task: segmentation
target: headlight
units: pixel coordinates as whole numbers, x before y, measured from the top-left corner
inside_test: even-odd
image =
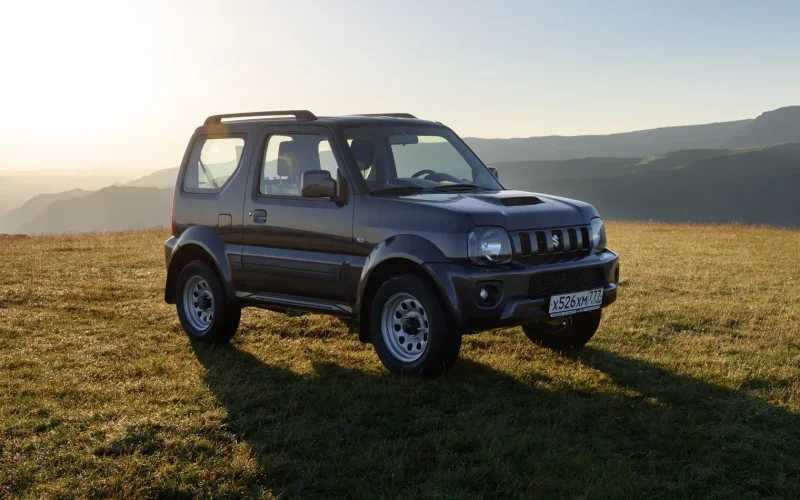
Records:
[[[591,226],[592,236],[592,247],[599,249],[605,249],[607,244],[607,240],[606,233],[603,220],[599,218],[593,218],[590,222]]]
[[[510,262],[512,256],[510,240],[506,231],[501,228],[485,227],[487,228],[476,228],[470,231],[468,238],[468,254],[470,259],[474,262],[481,265],[494,264],[502,264]]]

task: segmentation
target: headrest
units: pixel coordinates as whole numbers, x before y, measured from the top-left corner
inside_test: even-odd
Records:
[[[289,177],[292,175],[292,171],[290,163],[283,157],[279,157],[277,161],[277,175],[280,177]]]
[[[350,145],[351,150],[357,162],[364,163],[358,166],[363,170],[366,170],[372,166],[375,156],[374,146],[372,141],[368,139],[354,139]]]
[[[277,162],[277,175],[281,177],[290,177],[297,174],[299,164],[299,160],[297,152],[297,148],[293,141],[286,141],[279,144],[279,150]]]

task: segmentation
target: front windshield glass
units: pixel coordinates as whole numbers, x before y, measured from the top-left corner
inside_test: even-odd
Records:
[[[389,125],[353,128],[345,130],[345,136],[362,174],[371,192],[398,192],[482,190],[498,191],[503,189],[494,176],[452,131],[443,127],[427,126],[398,126]]]

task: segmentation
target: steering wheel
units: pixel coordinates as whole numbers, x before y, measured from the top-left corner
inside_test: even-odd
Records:
[[[417,172],[410,177],[413,178],[417,178],[423,175],[426,175],[435,173],[436,172],[430,169],[425,169]]]

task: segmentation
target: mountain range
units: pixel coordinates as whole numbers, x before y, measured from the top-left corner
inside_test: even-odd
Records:
[[[556,136],[504,139],[489,139],[469,138],[465,139],[469,146],[487,163],[540,160],[561,160],[592,157],[646,157],[678,150],[757,147],[789,142],[800,142],[800,106],[789,106],[764,113],[754,119],[698,125],[670,127],[605,135],[569,136]]]
[[[617,134],[565,137],[556,136],[509,139],[465,138],[468,145],[487,163],[497,168],[501,181],[506,188],[525,190],[581,199],[592,203],[609,219],[757,223],[800,227],[800,198],[794,193],[800,184],[800,106],[790,106],[763,113],[755,119],[709,124],[662,128]],[[21,203],[20,186],[54,194],[29,195],[27,202],[0,215],[0,233],[51,233],[135,229],[169,224],[170,202],[178,168],[167,168],[129,182],[99,189],[106,180],[93,178],[77,186],[74,179],[49,177],[41,182],[32,177],[0,179],[0,194],[13,192],[12,202],[8,197],[0,199],[11,205]]]
[[[745,150],[698,150],[679,151],[660,156],[631,161],[627,159],[604,159],[608,176],[598,176],[596,159],[573,160],[546,164],[540,169],[531,164],[526,170],[524,163],[496,164],[501,182],[504,186],[582,200],[593,204],[603,217],[615,220],[648,220],[669,221],[765,223],[782,226],[800,227],[800,196],[796,195],[800,180],[800,143],[789,143],[769,147]],[[559,163],[563,163],[563,172],[558,170]],[[580,176],[588,170],[592,174]]]
[[[83,197],[92,191],[76,188],[67,191],[56,193],[46,193],[37,195],[30,199],[22,205],[5,213],[0,216],[0,233],[18,232],[22,227],[26,226],[53,203],[59,201]]]
[[[16,232],[25,234],[38,233],[52,233],[132,230],[169,225],[173,188],[111,186],[89,193],[84,196],[54,201],[30,220],[19,226]]]
[[[677,150],[718,148],[724,147],[733,138],[745,133],[746,129],[752,124],[753,120],[738,121],[699,125],[672,127],[605,135],[533,137],[529,138],[494,139],[465,138],[468,144],[486,163],[535,160],[562,160],[592,157],[645,157]]]
[[[23,173],[3,170],[0,174],[0,212],[6,211],[19,206],[34,197],[43,193],[57,194],[75,189],[94,190],[123,181],[123,176],[108,173],[93,172],[89,173],[83,172],[70,175],[51,171],[45,172],[29,172]]]

